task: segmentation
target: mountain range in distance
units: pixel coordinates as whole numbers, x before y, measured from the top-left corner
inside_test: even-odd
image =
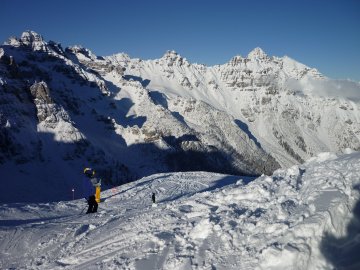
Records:
[[[40,202],[72,199],[71,189],[75,188],[75,196],[81,196],[79,192],[83,167],[94,167],[99,177],[103,178],[104,188],[129,182],[151,174],[184,171],[205,171],[238,175],[251,175],[270,174],[277,169],[298,164],[322,152],[341,152],[348,148],[360,150],[360,83],[347,80],[333,80],[324,76],[318,71],[287,57],[268,56],[262,49],[256,48],[245,57],[235,56],[227,63],[210,67],[190,62],[174,51],[168,51],[160,59],[144,60],[130,57],[123,53],[107,56],[96,56],[89,50],[80,46],[64,48],[57,42],[45,41],[42,36],[32,31],[26,31],[18,38],[11,37],[0,48],[0,173],[7,191],[3,198],[5,202]]]

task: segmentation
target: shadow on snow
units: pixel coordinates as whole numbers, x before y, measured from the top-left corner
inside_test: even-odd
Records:
[[[360,269],[360,204],[360,200],[358,200],[353,209],[353,217],[347,227],[347,232],[346,236],[342,237],[337,237],[329,233],[325,234],[321,242],[320,247],[321,251],[327,260],[337,269],[345,269],[352,270]],[[358,185],[353,188],[360,190],[360,185]]]
[[[236,118],[235,122],[238,127],[247,134],[250,139],[253,140],[256,145],[260,148],[262,148],[260,143],[258,142],[257,138],[253,135],[249,129],[248,125],[245,123],[237,119]]]

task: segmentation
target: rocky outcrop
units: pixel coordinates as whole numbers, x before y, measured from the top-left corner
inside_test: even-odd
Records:
[[[35,105],[36,105],[37,112],[37,116],[39,121],[40,122],[44,121],[47,117],[52,116],[54,112],[53,108],[54,107],[50,105],[53,104],[53,100],[50,96],[50,91],[46,83],[44,82],[34,83],[30,88],[30,92],[34,100]]]
[[[30,92],[33,97],[38,103],[39,104],[52,104],[53,102],[53,101],[50,96],[50,91],[46,83],[44,82],[34,83],[30,88]]]

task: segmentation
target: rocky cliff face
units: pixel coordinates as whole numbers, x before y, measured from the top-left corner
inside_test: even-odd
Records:
[[[134,180],[142,176],[159,172],[194,170],[203,170],[234,174],[253,174],[270,173],[281,166],[295,164],[321,151],[340,151],[344,148],[360,149],[359,103],[353,100],[309,95],[305,88],[328,80],[317,71],[286,57],[281,58],[268,56],[258,47],[246,57],[236,56],[227,64],[211,67],[190,63],[174,51],[168,51],[161,59],[142,61],[123,54],[100,58],[87,49],[77,46],[63,49],[60,44],[52,41],[46,42],[36,33],[28,31],[19,38],[10,38],[0,49],[0,169],[3,176],[17,180],[7,187],[13,190],[20,186],[25,190],[35,184],[49,184],[51,193],[38,195],[44,200],[66,199],[65,190],[80,186],[78,181],[85,166],[93,166],[106,184],[118,184]],[[24,195],[24,200],[37,201],[30,195]],[[11,201],[10,194],[6,200]]]

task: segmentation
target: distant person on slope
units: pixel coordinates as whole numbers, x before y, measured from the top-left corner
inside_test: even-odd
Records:
[[[156,203],[155,194],[156,193],[152,193],[152,201],[154,205]]]
[[[98,204],[96,201],[95,196],[95,187],[101,184],[101,179],[99,182],[95,177],[95,172],[93,169],[89,168],[85,168],[84,171],[85,177],[84,175],[83,182],[83,190],[84,196],[88,203],[88,209],[86,213],[86,214],[90,213],[94,213],[97,212]]]

